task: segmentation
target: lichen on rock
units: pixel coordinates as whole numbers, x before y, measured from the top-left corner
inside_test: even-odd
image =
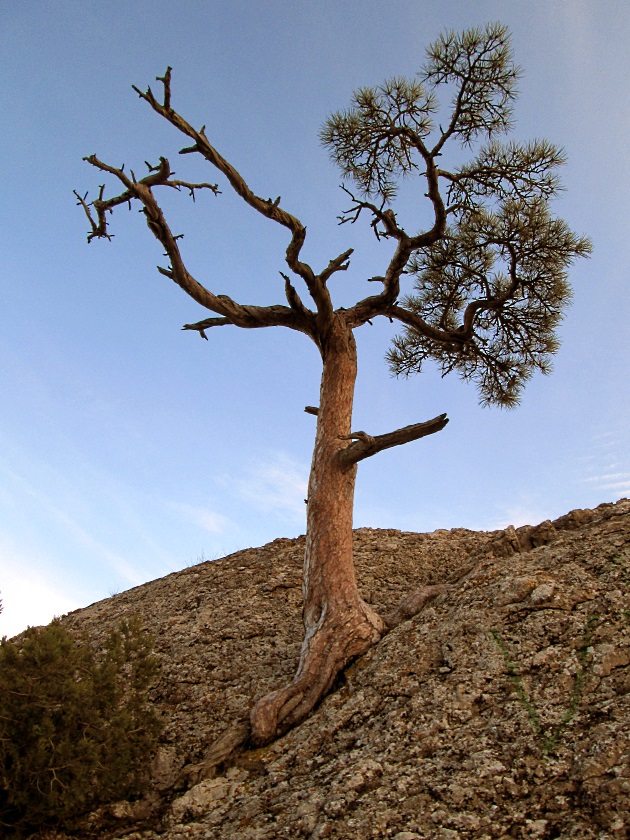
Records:
[[[328,697],[307,720],[267,747],[248,749],[243,737],[250,707],[259,697],[291,678],[299,652],[303,539],[283,539],[173,574],[67,616],[68,627],[99,637],[131,611],[149,616],[164,665],[152,698],[166,725],[155,765],[154,792],[160,804],[143,823],[104,829],[100,837],[142,840],[183,837],[270,840],[277,838],[421,838],[568,837],[591,840],[627,837],[630,827],[630,504],[624,500],[589,511],[576,511],[540,526],[485,533],[458,529],[423,535],[363,528],[355,531],[355,557],[359,580],[375,611],[392,613],[413,588],[448,584],[448,595],[429,601],[418,615],[394,627],[375,648],[349,666]]]

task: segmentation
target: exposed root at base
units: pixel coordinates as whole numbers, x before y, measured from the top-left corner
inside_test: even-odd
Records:
[[[411,619],[417,614],[427,605],[441,596],[446,596],[453,587],[443,584],[419,588],[404,599],[395,610],[383,616],[383,620],[386,627],[386,632],[388,632],[401,623]]]
[[[261,698],[251,711],[249,723],[239,723],[225,731],[211,746],[207,752],[203,764],[202,778],[211,774],[212,768],[229,760],[230,756],[247,742],[257,746],[264,746],[284,734],[294,726],[304,720],[330,690],[339,674],[349,663],[375,646],[384,635],[403,622],[411,619],[430,603],[441,597],[446,597],[454,587],[450,585],[435,585],[420,588],[405,598],[394,611],[380,617],[365,605],[368,612],[355,611],[342,622],[329,620],[309,639],[307,648],[303,652],[297,674],[292,683]]]
[[[333,685],[339,673],[353,660],[362,655],[379,642],[383,635],[402,622],[413,617],[429,603],[440,597],[448,594],[450,587],[446,585],[422,587],[405,598],[396,610],[381,618],[366,605],[336,619],[328,619],[305,644],[297,674],[292,683],[263,697],[255,706],[250,715],[252,743],[261,746],[275,739],[303,720],[326,695]]]
[[[297,672],[292,683],[263,697],[253,708],[250,717],[252,729],[251,742],[260,746],[270,742],[304,719],[330,690],[337,676],[350,661],[363,654],[379,641],[385,628],[383,621],[368,605],[361,601],[351,607],[335,611],[329,606],[322,623],[313,632],[306,635]]]

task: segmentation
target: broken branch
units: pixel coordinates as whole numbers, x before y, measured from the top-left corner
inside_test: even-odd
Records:
[[[385,449],[400,445],[440,431],[447,425],[448,421],[446,414],[442,414],[424,423],[413,424],[383,435],[371,436],[363,432],[353,433],[342,438],[347,439],[352,439],[354,442],[344,449],[340,451],[338,457],[346,468]]]
[[[216,318],[209,318],[202,321],[191,324],[186,324],[182,326],[182,330],[193,330],[198,331],[200,335],[203,339],[208,340],[204,330],[217,326],[220,326],[233,323],[228,317],[218,317]]]
[[[314,315],[303,303],[295,287],[292,285],[288,276],[282,272],[280,273],[285,282],[285,295],[291,308],[300,319],[312,329],[314,329],[313,323]]]
[[[354,249],[350,248],[333,260],[331,260],[327,268],[322,271],[319,276],[322,282],[326,282],[332,274],[338,271],[344,271],[348,269],[350,263],[349,258],[353,252]]]

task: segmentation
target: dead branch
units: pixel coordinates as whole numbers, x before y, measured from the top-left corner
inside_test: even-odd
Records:
[[[170,102],[171,96],[170,85],[171,79],[172,69],[169,65],[163,77],[156,76],[156,80],[163,82],[164,92],[164,107],[166,110],[170,110]]]
[[[356,440],[361,442],[367,447],[372,447],[376,445],[376,441],[374,437],[362,431],[361,431],[343,435],[339,435],[338,438],[342,440]]]
[[[198,331],[200,335],[203,339],[208,340],[204,330],[214,327],[231,324],[233,323],[229,318],[223,317],[217,318],[209,318],[202,321],[191,324],[186,324],[182,326],[182,330],[191,330]]]
[[[343,438],[355,440],[349,446],[339,452],[338,457],[346,468],[385,449],[404,444],[435,433],[441,430],[447,425],[448,421],[446,414],[442,414],[437,417],[423,423],[413,424],[383,435],[371,436],[363,432],[353,433]]]
[[[124,167],[117,168],[105,163],[92,154],[83,159],[100,170],[113,175],[126,187],[125,191],[118,195],[106,200],[104,198],[105,185],[100,185],[98,198],[91,202],[87,202],[87,192],[84,197],[73,191],[79,203],[83,208],[91,226],[91,232],[87,235],[88,242],[95,238],[103,238],[112,239],[107,229],[107,214],[115,207],[125,203],[129,204],[133,198],[141,198],[138,190],[144,188],[151,188],[155,186],[166,186],[179,190],[183,187],[189,190],[191,197],[195,200],[195,190],[208,189],[216,195],[221,194],[217,184],[205,183],[194,183],[173,179],[169,161],[161,156],[159,166],[153,167],[145,161],[150,170],[149,175],[137,182],[135,177],[129,178],[124,171]],[[94,220],[91,208],[97,214]]]
[[[397,224],[395,215],[391,209],[383,210],[370,203],[355,201],[356,205],[362,205],[359,209],[367,208],[374,214],[375,222],[379,221],[384,225],[386,235],[398,239],[398,245],[389,265],[383,281],[383,289],[380,294],[368,297],[354,305],[349,311],[348,322],[354,327],[359,326],[379,314],[386,314],[387,310],[395,303],[400,293],[400,279],[413,253],[440,240],[443,236],[446,228],[446,211],[439,187],[438,171],[434,161],[435,153],[428,152],[421,140],[417,138],[417,147],[424,158],[426,165],[425,175],[428,186],[427,196],[432,202],[434,213],[434,222],[432,228],[410,238]]]
[[[358,199],[343,183],[340,188],[348,195],[352,202],[351,207],[339,216],[339,224],[354,223],[358,220],[364,210],[370,212],[374,218],[370,224],[377,239],[392,237],[398,239],[406,236],[404,230],[397,225],[395,214],[391,209],[385,209],[385,201],[380,208],[365,199]],[[383,225],[382,229],[377,228],[379,223]]]
[[[193,144],[180,150],[180,154],[199,153],[225,176],[236,193],[248,204],[259,213],[285,227],[291,232],[291,240],[286,251],[286,262],[290,269],[303,279],[320,315],[330,318],[333,310],[329,295],[322,280],[316,276],[310,266],[299,259],[300,252],[305,239],[306,229],[298,219],[279,206],[279,199],[273,201],[264,199],[253,192],[243,177],[209,142],[205,134],[205,125],[198,131],[171,107],[171,73],[169,67],[164,77],[156,77],[162,82],[164,89],[163,104],[158,101],[149,87],[146,91],[142,91],[134,85],[133,88],[140,97],[149,104],[154,111],[163,117],[181,132],[193,140]]]
[[[290,281],[290,278],[282,272],[279,272],[285,281],[285,295],[291,308],[299,318],[310,324],[314,332],[315,331],[314,320],[314,313],[304,305],[297,291]]]
[[[350,264],[349,258],[355,249],[350,248],[333,260],[331,260],[327,268],[322,271],[319,276],[322,282],[326,282],[332,274],[338,271],[346,271]]]
[[[104,199],[104,185],[99,188],[99,197],[90,204],[85,196],[75,194],[90,222],[91,230],[88,241],[94,238],[112,238],[107,228],[108,220],[107,216],[117,206],[136,200],[140,202],[149,229],[161,244],[171,263],[167,268],[158,267],[159,272],[176,283],[199,304],[223,317],[218,319],[209,319],[204,327],[190,326],[204,336],[203,329],[228,323],[245,328],[255,328],[269,326],[284,326],[303,332],[314,339],[313,325],[303,312],[299,313],[288,307],[277,305],[266,307],[241,305],[224,295],[216,295],[199,283],[186,269],[178,243],[181,236],[173,234],[155,197],[153,190],[156,186],[187,187],[193,194],[195,189],[209,188],[216,193],[215,185],[197,184],[172,180],[172,171],[167,158],[160,158],[159,167],[152,167],[149,175],[138,181],[126,174],[123,167],[119,168],[109,165],[92,155],[84,159],[93,166],[116,177],[125,187],[123,192],[109,199]]]

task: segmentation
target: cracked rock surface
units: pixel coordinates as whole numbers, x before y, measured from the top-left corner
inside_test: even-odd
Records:
[[[423,838],[579,838],[601,840],[630,837],[630,501],[623,500],[539,524],[489,533],[459,529],[422,534],[366,529],[355,531],[355,558],[363,596],[382,614],[392,610],[416,587],[449,583],[448,591],[384,637],[380,644],[348,668],[335,689],[303,724],[263,749],[232,748],[255,700],[292,679],[299,653],[303,539],[283,539],[180,571],[68,615],[63,623],[98,643],[122,618],[138,612],[153,631],[163,666],[151,696],[166,725],[152,768],[152,790],[143,802],[110,805],[86,820],[80,836],[132,840],[167,838],[237,838],[243,840],[282,838]]]

